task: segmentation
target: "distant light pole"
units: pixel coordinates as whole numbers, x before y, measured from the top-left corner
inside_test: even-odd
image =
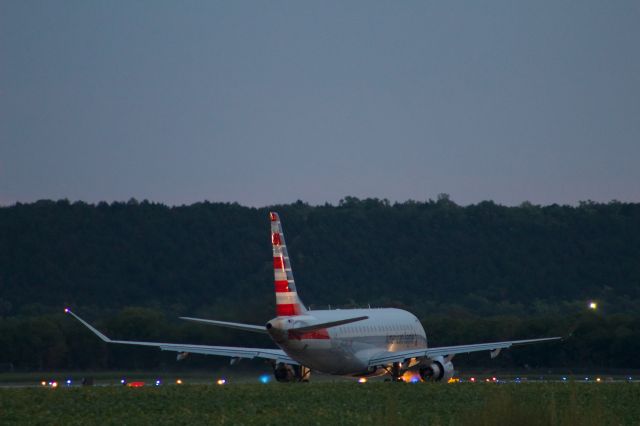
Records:
[[[590,310],[596,310],[598,306],[596,302],[595,301],[591,301],[588,306]]]

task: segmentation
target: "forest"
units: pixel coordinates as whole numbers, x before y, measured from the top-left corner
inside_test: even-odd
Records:
[[[303,301],[313,309],[361,307],[399,307],[415,313],[422,322],[433,346],[562,334],[567,339],[550,347],[533,347],[509,351],[494,361],[470,355],[468,365],[509,367],[640,369],[640,256],[640,204],[614,201],[608,203],[582,202],[578,206],[522,204],[512,208],[487,201],[467,206],[459,206],[443,193],[434,200],[393,203],[386,200],[346,197],[336,205],[312,206],[303,202],[260,208],[245,207],[235,203],[200,203],[172,207],[146,201],[88,203],[46,200],[0,207],[0,370],[175,368],[175,355],[142,348],[107,347],[61,311],[67,305],[115,338],[196,343],[272,346],[267,338],[178,321],[180,315],[262,324],[275,315],[268,210],[280,212],[298,290]],[[221,364],[214,357],[192,357],[185,364],[196,368]],[[597,301],[598,310],[587,309],[589,301]]]

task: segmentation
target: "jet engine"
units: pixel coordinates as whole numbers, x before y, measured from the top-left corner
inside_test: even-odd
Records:
[[[454,374],[454,368],[452,362],[448,360],[446,360],[441,356],[432,359],[430,365],[420,368],[419,371],[420,377],[425,381],[429,380],[436,381],[448,381]]]
[[[281,363],[274,364],[273,368],[276,381],[281,382],[307,382],[310,376],[310,372],[309,368],[302,366],[295,365],[291,365],[280,362]]]

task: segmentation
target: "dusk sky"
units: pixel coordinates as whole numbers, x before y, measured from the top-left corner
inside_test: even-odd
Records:
[[[256,1],[0,1],[0,205],[63,198],[88,202],[145,199],[174,205],[208,200],[263,206],[302,200],[313,204],[334,203],[346,196],[387,198],[392,201],[425,200],[446,192],[460,205],[489,200],[513,206],[527,200],[537,204],[575,204],[580,200],[640,202],[640,2],[636,1]]]

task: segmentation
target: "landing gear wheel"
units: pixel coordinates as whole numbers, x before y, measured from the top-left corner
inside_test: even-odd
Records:
[[[396,362],[395,361],[392,365],[391,370],[391,381],[396,382],[401,382],[403,381],[401,377],[400,370],[400,363]]]
[[[308,382],[310,378],[311,372],[309,368],[304,366],[286,364],[281,362],[279,363],[273,363],[273,369],[275,378],[279,382]]]

